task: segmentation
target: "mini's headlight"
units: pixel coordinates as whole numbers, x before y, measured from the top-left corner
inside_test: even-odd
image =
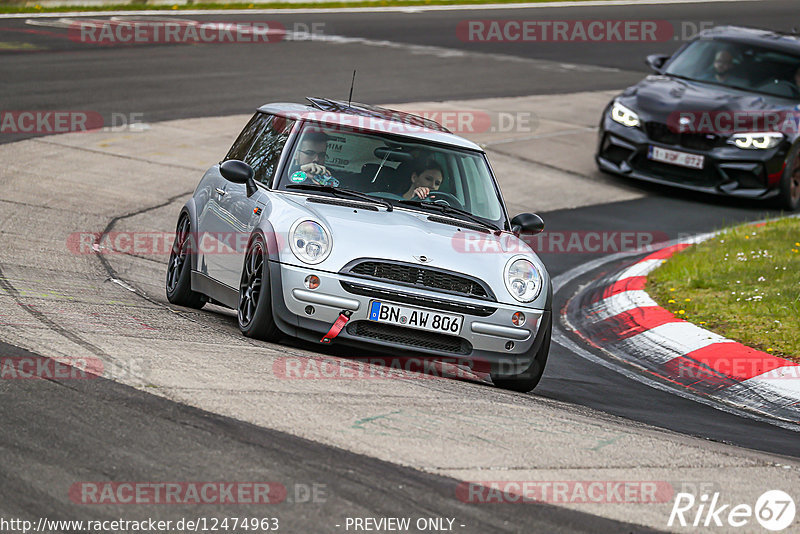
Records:
[[[637,127],[641,124],[638,115],[632,110],[615,101],[612,106],[610,117],[616,122],[628,127]]]
[[[770,132],[766,133],[736,133],[731,136],[727,142],[741,149],[768,149],[776,146],[784,139],[784,134],[777,132]]]
[[[311,220],[302,220],[295,223],[290,231],[290,247],[295,256],[303,262],[311,264],[316,264],[325,260],[331,251],[332,243],[329,233],[323,226],[316,222]]]
[[[510,294],[517,300],[521,302],[532,302],[539,294],[543,284],[541,274],[535,265],[527,259],[520,258],[511,262],[506,266],[505,273],[505,280],[506,286]]]

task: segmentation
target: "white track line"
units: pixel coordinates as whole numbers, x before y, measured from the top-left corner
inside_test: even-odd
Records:
[[[149,15],[168,16],[228,14],[233,15],[291,14],[323,13],[327,14],[350,13],[384,13],[388,12],[411,13],[421,13],[431,11],[471,11],[556,8],[634,6],[656,6],[668,4],[694,4],[754,2],[759,0],[611,0],[609,1],[585,1],[573,2],[532,3],[464,5],[418,6],[368,7],[335,8],[269,9],[227,10],[223,9],[213,10],[183,10],[99,11],[53,13],[34,13],[0,14],[0,19],[33,18],[53,16],[68,17],[123,15]]]

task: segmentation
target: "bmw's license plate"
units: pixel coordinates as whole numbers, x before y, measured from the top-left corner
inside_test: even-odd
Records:
[[[704,164],[704,156],[672,150],[650,145],[648,153],[648,158],[652,160],[656,161],[689,168],[702,169]]]
[[[377,301],[372,301],[370,307],[369,320],[377,322],[384,323],[453,335],[459,335],[463,322],[463,316],[447,314],[414,307],[403,306]]]

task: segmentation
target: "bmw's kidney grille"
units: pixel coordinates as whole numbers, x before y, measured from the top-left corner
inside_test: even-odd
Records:
[[[691,149],[698,150],[710,150],[721,144],[721,137],[717,135],[708,133],[696,133],[692,132],[680,133],[673,131],[668,125],[657,122],[645,122],[645,130],[648,137],[653,141],[669,145],[680,146]]]
[[[407,264],[377,261],[364,261],[357,264],[350,269],[350,273],[374,279],[400,283],[406,285],[414,286],[436,291],[442,291],[485,299],[490,298],[486,289],[479,281],[442,271]]]

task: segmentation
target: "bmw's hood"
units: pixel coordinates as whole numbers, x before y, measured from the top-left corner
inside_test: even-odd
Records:
[[[621,103],[637,112],[642,120],[666,123],[671,113],[684,112],[757,111],[786,108],[789,104],[785,100],[764,95],[758,95],[713,84],[679,79],[663,75],[650,75],[637,84],[627,89],[618,99]]]
[[[500,234],[477,231],[429,220],[432,215],[438,218],[438,214],[396,208],[390,213],[382,207],[377,211],[312,202],[300,195],[277,195],[287,205],[276,211],[288,214],[278,223],[283,227],[274,229],[280,233],[287,232],[293,223],[302,218],[312,219],[324,225],[331,234],[333,246],[330,256],[316,267],[329,272],[338,272],[351,261],[361,258],[384,259],[434,267],[477,277],[488,283],[500,302],[511,300],[505,288],[504,270],[510,259],[525,256],[536,265],[547,282],[545,267],[529,246],[507,231]],[[281,261],[302,266],[288,247],[282,247]]]

